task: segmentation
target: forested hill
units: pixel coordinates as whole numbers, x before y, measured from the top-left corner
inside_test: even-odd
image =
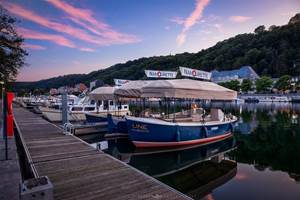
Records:
[[[173,55],[144,58],[139,59],[120,64],[117,64],[105,69],[92,72],[88,74],[71,75],[67,75],[40,81],[28,83],[17,83],[17,88],[46,88],[57,87],[65,85],[70,85],[81,82],[88,83],[96,79],[101,79],[106,83],[111,84],[114,78],[129,79],[133,80],[138,79],[145,79],[144,69],[163,70],[177,70],[178,66],[182,66],[210,71],[215,69],[220,70],[224,70],[237,69],[244,65],[250,65],[260,75],[268,75],[274,77],[278,77],[285,74],[292,75],[300,75],[300,14],[295,15],[288,24],[283,26],[272,26],[268,28],[264,26],[260,26],[255,29],[253,33],[241,34],[218,43],[212,47],[201,51],[197,53],[185,53]]]

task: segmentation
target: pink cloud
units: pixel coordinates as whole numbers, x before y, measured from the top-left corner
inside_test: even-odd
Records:
[[[117,42],[113,40],[109,40],[103,37],[95,36],[88,33],[85,30],[71,26],[67,24],[62,24],[51,20],[45,17],[39,15],[16,4],[12,3],[5,2],[3,5],[8,11],[27,20],[34,22],[40,25],[56,31],[59,32],[67,34],[70,36],[89,43],[95,44],[101,46],[105,46],[113,44],[116,44]],[[123,43],[129,42],[133,42],[134,41],[124,40]],[[82,15],[79,13],[80,16],[84,16]]]
[[[26,43],[21,46],[24,48],[34,50],[45,50],[46,48],[46,47],[38,45],[30,44]]]
[[[81,48],[78,50],[82,51],[89,52],[95,52],[95,50],[91,48]]]
[[[93,17],[93,13],[91,10],[79,8],[60,0],[46,0],[50,3],[57,8],[60,9],[65,12],[72,21],[87,29],[93,33],[97,35],[111,40],[111,43],[132,43],[140,41],[136,36],[122,33],[119,32],[114,30],[111,26],[104,22],[99,20],[97,20]]]
[[[245,22],[251,19],[252,19],[252,17],[244,16],[230,16],[229,19],[231,21],[241,23]]]
[[[51,34],[47,34],[39,32],[24,28],[18,28],[18,30],[17,31],[25,38],[29,39],[44,40],[50,41],[55,43],[59,45],[71,48],[75,48],[75,46],[71,41],[60,35]]]
[[[193,11],[184,21],[183,26],[183,28],[180,34],[178,35],[177,40],[178,45],[180,46],[185,42],[186,34],[187,31],[198,22],[199,19],[201,19],[203,12],[206,6],[209,4],[210,0],[197,0],[196,3],[195,9]]]

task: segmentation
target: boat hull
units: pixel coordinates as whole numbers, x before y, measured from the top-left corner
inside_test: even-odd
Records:
[[[89,113],[85,113],[86,120],[88,123],[92,123],[103,122],[107,121],[107,116],[106,112],[105,114],[99,114]]]
[[[123,133],[127,134],[128,132],[126,123],[126,119],[123,117],[115,117],[110,114],[107,115],[108,127],[108,132],[111,133]]]
[[[61,122],[62,120],[62,114],[61,110],[52,109],[48,108],[40,107],[39,109],[41,110],[43,117],[52,122]],[[81,112],[80,113],[72,112],[68,112],[68,120],[71,121],[82,121],[86,120],[85,115],[85,113]]]
[[[94,123],[107,121],[108,119],[108,115],[115,116],[125,116],[129,111],[127,110],[123,110],[125,111],[106,111],[95,113],[85,113],[86,121],[90,123]]]
[[[233,127],[232,125],[232,121],[216,123],[212,124],[192,123],[173,123],[167,122],[160,120],[149,120],[145,119],[143,120],[131,118],[126,119],[128,133],[130,139],[136,147],[166,147],[179,146],[201,144],[208,143],[224,139],[231,136]]]

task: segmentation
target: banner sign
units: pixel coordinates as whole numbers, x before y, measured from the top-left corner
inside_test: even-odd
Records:
[[[147,77],[154,78],[176,78],[177,74],[177,72],[171,71],[157,71],[149,70],[145,70],[145,73]]]
[[[130,82],[130,80],[118,79],[114,79],[115,85],[117,86],[121,86],[129,82]]]
[[[209,80],[211,79],[211,73],[209,72],[204,71],[200,70],[192,69],[190,68],[180,67],[179,66],[180,70],[182,76],[191,77],[202,79]]]

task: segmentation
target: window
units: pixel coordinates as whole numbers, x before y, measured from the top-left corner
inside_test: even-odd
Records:
[[[95,100],[91,100],[90,104],[93,105],[95,104]]]
[[[97,103],[98,106],[101,106],[102,105],[102,101],[100,100],[98,100]]]
[[[81,107],[72,107],[72,111],[82,111],[83,108]]]
[[[113,101],[109,101],[109,105],[112,105],[110,106],[114,105],[114,102]]]
[[[86,107],[85,106],[84,111],[94,111],[95,109],[95,107]]]

